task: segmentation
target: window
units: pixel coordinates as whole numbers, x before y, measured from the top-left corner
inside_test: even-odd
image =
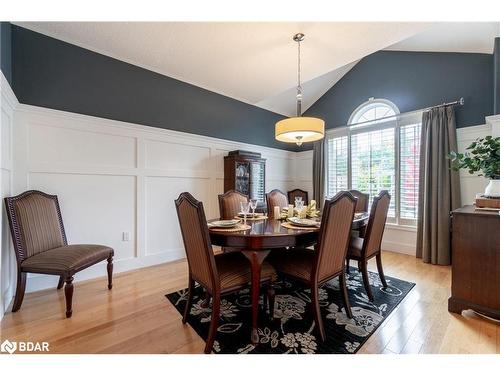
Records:
[[[382,99],[371,99],[355,110],[350,118],[348,127],[333,129],[327,133],[327,195],[331,197],[341,190],[355,189],[370,194],[370,205],[373,198],[382,190],[388,190],[391,195],[391,202],[388,214],[388,221],[394,223],[405,225],[415,225],[417,217],[421,112],[415,112],[408,115],[395,116],[400,112],[393,103]]]

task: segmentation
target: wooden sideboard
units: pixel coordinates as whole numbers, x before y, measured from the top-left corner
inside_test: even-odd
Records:
[[[464,310],[470,309],[496,319],[500,319],[500,216],[498,212],[488,211],[476,211],[474,206],[465,206],[452,212],[452,279],[451,296],[448,301],[448,308],[450,312],[460,313]]]

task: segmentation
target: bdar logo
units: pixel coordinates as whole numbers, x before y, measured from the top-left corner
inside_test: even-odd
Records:
[[[6,352],[10,354],[12,354],[16,351],[17,347],[17,343],[15,342],[10,342],[9,340],[5,340],[0,346],[0,351],[2,352]]]

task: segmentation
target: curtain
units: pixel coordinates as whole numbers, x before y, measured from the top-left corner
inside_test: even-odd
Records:
[[[313,148],[313,196],[316,201],[318,206],[322,208],[324,202],[325,196],[325,184],[326,162],[326,142],[325,138],[321,140],[314,143]]]
[[[457,151],[456,127],[454,110],[452,106],[434,108],[423,113],[422,122],[420,157],[419,196],[417,239],[417,257],[422,259],[425,263],[444,265],[451,265],[450,212],[461,206],[459,176],[458,172],[450,169],[450,161],[447,157],[451,150]]]

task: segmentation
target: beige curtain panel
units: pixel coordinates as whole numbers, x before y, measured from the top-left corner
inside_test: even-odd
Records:
[[[419,214],[417,236],[417,257],[422,259],[425,263],[444,265],[451,265],[450,212],[461,206],[460,196],[459,173],[450,169],[450,161],[447,157],[451,150],[457,151],[456,127],[454,110],[452,106],[434,108],[423,113],[420,156]]]

